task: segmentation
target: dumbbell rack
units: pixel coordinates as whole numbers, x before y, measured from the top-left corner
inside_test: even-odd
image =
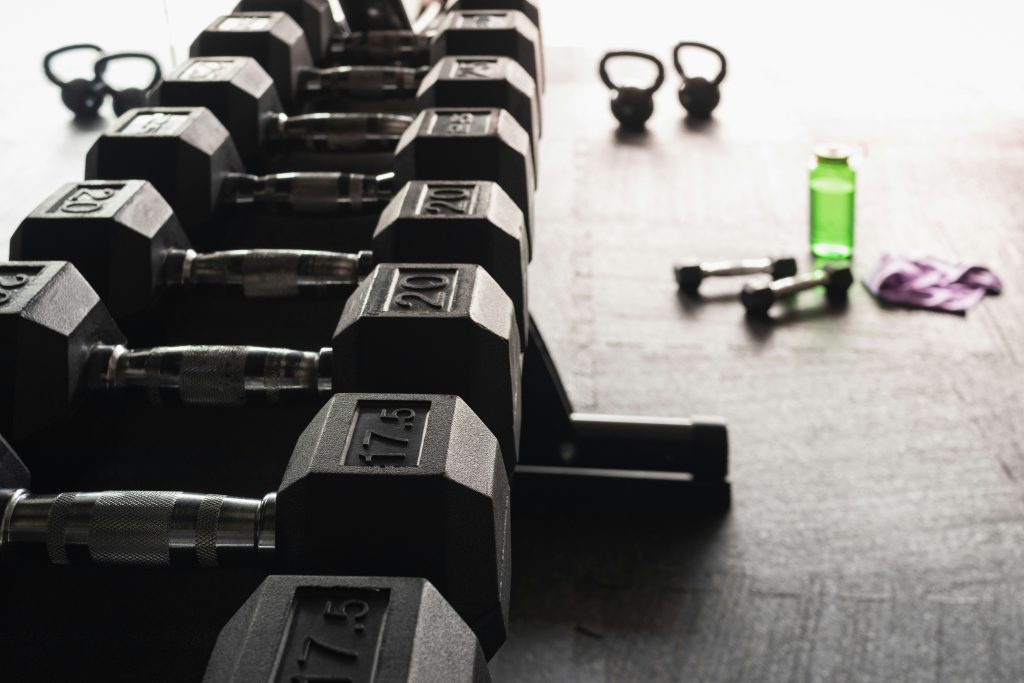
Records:
[[[70,571],[18,556],[9,562],[6,601],[15,615],[33,613],[17,627],[23,633],[50,633],[54,644],[85,657],[95,648],[105,653],[121,651],[124,657],[89,661],[72,658],[52,665],[69,676],[118,680],[178,680],[206,670],[206,680],[251,680],[257,671],[260,680],[316,680],[315,676],[351,676],[353,680],[373,680],[373,671],[399,671],[387,663],[404,658],[414,639],[453,667],[435,672],[438,680],[490,680],[474,633],[423,579],[270,577],[263,570],[231,567],[210,571],[87,567]],[[721,421],[652,419],[580,414],[574,410],[537,326],[532,319],[521,357],[522,434],[519,443],[519,464],[512,483],[514,504],[570,496],[605,499],[636,497],[728,505],[726,431]],[[187,407],[169,407],[166,426],[146,421],[146,406],[125,405],[118,422],[97,420],[88,434],[99,442],[118,443],[117,454],[69,476],[82,485],[159,485],[164,477],[201,483],[205,489],[248,490],[246,459],[268,448],[266,441],[246,426],[255,422],[272,424],[286,442],[302,432],[311,415],[308,409],[255,408],[193,412]],[[355,666],[329,641],[331,620],[348,618],[344,607],[318,614],[323,605],[316,592],[333,590],[371,615],[358,623],[360,631],[389,634],[364,652],[373,664]],[[209,444],[190,460],[153,459],[151,466],[129,461],[141,450],[151,455],[182,431],[230,442],[228,457],[200,470],[199,461],[218,449]],[[342,2],[350,31],[406,30],[410,23],[396,2]],[[67,609],[96,603],[74,596],[107,595],[109,611],[95,613],[90,632],[74,637],[73,626],[54,624]],[[43,652],[25,647],[26,639],[18,636],[1,649],[12,670],[29,677]],[[0,448],[0,489],[26,486],[28,476],[11,450]],[[167,614],[167,623],[188,622],[189,604],[209,607],[200,619],[165,631],[168,640],[155,649],[152,640],[154,615]],[[419,642],[423,634],[410,626],[429,617],[447,638],[447,644]],[[295,20],[305,28],[317,23],[311,13],[318,3],[291,3]],[[456,0],[446,10],[499,7],[501,2]],[[140,623],[142,647],[132,642],[132,606],[147,613]],[[73,451],[82,433],[67,437],[48,432],[45,439]],[[300,329],[314,309],[301,301],[294,306]],[[250,0],[248,9],[273,10],[273,0]],[[231,314],[230,304],[207,310],[208,319]],[[374,603],[385,591],[394,598],[391,605]],[[374,221],[356,218],[364,236]],[[428,27],[434,29],[446,19],[441,12]],[[386,613],[389,631],[373,615]],[[154,657],[160,658],[151,668],[135,670]],[[262,610],[270,610],[275,619],[261,619]],[[308,654],[320,646],[325,659]],[[251,667],[224,664],[252,660]],[[111,648],[110,639],[124,639]]]

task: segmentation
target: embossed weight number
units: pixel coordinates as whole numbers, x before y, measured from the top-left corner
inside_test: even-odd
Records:
[[[449,116],[447,126],[447,133],[453,135],[468,134],[471,132],[474,116],[472,113],[463,113],[459,114],[453,114]]]
[[[357,599],[350,599],[339,603],[329,600],[325,603],[324,614],[324,618],[336,618],[346,622],[351,619],[353,629],[358,632],[365,630],[365,625],[364,621],[370,610],[370,606],[366,601]]]
[[[310,661],[312,653],[318,650],[330,656],[344,660],[358,660],[359,655],[357,651],[333,645],[322,641],[312,636],[307,636],[304,641],[302,650],[296,662],[300,668],[305,668]],[[314,674],[307,676],[302,675],[293,677],[293,681],[306,683],[307,682],[340,679],[325,679]]]
[[[479,14],[469,15],[466,25],[467,25],[479,28],[487,28],[500,25],[502,23],[503,15],[497,14],[485,14],[481,13]]]
[[[404,461],[408,453],[409,439],[391,435],[369,428],[364,431],[361,444],[363,451],[360,455],[361,459],[368,464],[372,464],[376,461]],[[400,425],[405,431],[410,431],[415,424],[416,412],[410,408],[401,408],[390,411],[382,408],[379,418],[382,423]],[[374,450],[375,442],[378,446],[378,450]]]
[[[459,60],[455,77],[466,79],[483,79],[490,78],[493,74],[496,64],[493,60]]]
[[[312,665],[313,654],[318,652],[331,663],[345,667],[359,666],[360,651],[313,636],[306,636],[294,663],[305,672],[291,677],[292,683],[312,683],[316,681],[344,681],[352,679],[329,672],[317,673],[326,662],[322,662],[320,667]],[[339,602],[327,600],[324,605],[322,616],[328,622],[343,623],[350,626],[355,634],[362,634],[366,628],[365,620],[371,611],[371,607],[366,601],[358,599],[350,599]]]
[[[400,279],[399,285],[402,289],[411,290],[400,293],[394,299],[394,303],[399,306],[409,308],[415,306],[416,302],[420,302],[432,308],[440,310],[444,308],[445,298],[445,291],[450,283],[450,279],[445,276],[433,274],[425,275],[409,275]]]
[[[428,194],[423,206],[423,213],[431,215],[465,215],[469,213],[472,189],[462,187],[440,187],[431,189]]]
[[[380,421],[387,423],[398,423],[407,431],[411,430],[415,422],[416,412],[410,408],[400,408],[389,412],[387,409],[382,409],[380,415]]]
[[[75,214],[86,214],[101,210],[104,203],[114,197],[118,190],[111,188],[82,188],[70,195],[59,208],[62,213]]]
[[[9,290],[17,289],[24,286],[30,278],[26,275],[21,273],[16,274],[0,275],[0,306],[4,305],[12,299],[13,295]]]

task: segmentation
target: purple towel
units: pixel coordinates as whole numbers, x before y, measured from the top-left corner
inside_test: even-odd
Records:
[[[977,304],[987,294],[999,294],[1002,290],[1002,281],[985,267],[953,264],[934,258],[910,258],[885,254],[872,274],[864,279],[865,286],[881,300],[895,304],[963,314]]]

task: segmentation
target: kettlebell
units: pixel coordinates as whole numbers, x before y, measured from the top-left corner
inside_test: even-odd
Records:
[[[674,67],[684,81],[679,91],[679,100],[684,109],[691,115],[697,118],[708,119],[721,100],[720,85],[726,75],[726,60],[724,54],[719,50],[707,44],[695,42],[679,42],[673,50]],[[720,68],[716,77],[712,81],[702,77],[688,77],[684,70],[681,59],[681,50],[687,47],[699,48],[710,52],[716,56],[720,63]]]
[[[105,93],[112,97],[112,106],[116,115],[120,116],[130,109],[147,106],[149,91],[162,79],[162,72],[159,64],[153,56],[146,53],[132,52],[122,52],[103,56],[96,63],[94,68],[96,76],[105,86]],[[110,62],[122,59],[140,59],[151,62],[154,72],[149,84],[143,88],[131,87],[120,89],[116,89],[110,86],[103,80],[102,76]]]
[[[665,74],[662,62],[656,56],[636,51],[615,51],[605,54],[599,65],[599,74],[602,81],[612,92],[610,106],[613,114],[623,127],[632,130],[642,130],[655,109],[653,96],[663,83]],[[619,86],[613,83],[607,71],[607,65],[610,60],[621,57],[632,57],[649,61],[657,67],[657,73],[654,83],[646,88]]]
[[[97,45],[85,43],[64,46],[46,54],[43,61],[43,67],[44,73],[49,80],[60,88],[61,99],[65,106],[73,112],[76,118],[86,119],[95,117],[103,103],[107,93],[107,86],[102,77],[103,69],[95,69],[93,79],[77,78],[67,81],[63,81],[52,71],[52,61],[55,57],[68,52],[86,49],[102,54],[103,50]]]

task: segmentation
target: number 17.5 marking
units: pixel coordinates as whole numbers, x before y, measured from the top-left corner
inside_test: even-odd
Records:
[[[364,434],[362,441],[362,447],[368,451],[372,451],[372,445],[375,438],[383,442],[387,446],[395,444],[402,448],[407,448],[409,444],[409,440],[401,437],[395,437],[368,429]],[[388,459],[404,460],[406,456],[406,452],[367,452],[361,454],[361,458],[368,464],[372,463],[374,459]]]

